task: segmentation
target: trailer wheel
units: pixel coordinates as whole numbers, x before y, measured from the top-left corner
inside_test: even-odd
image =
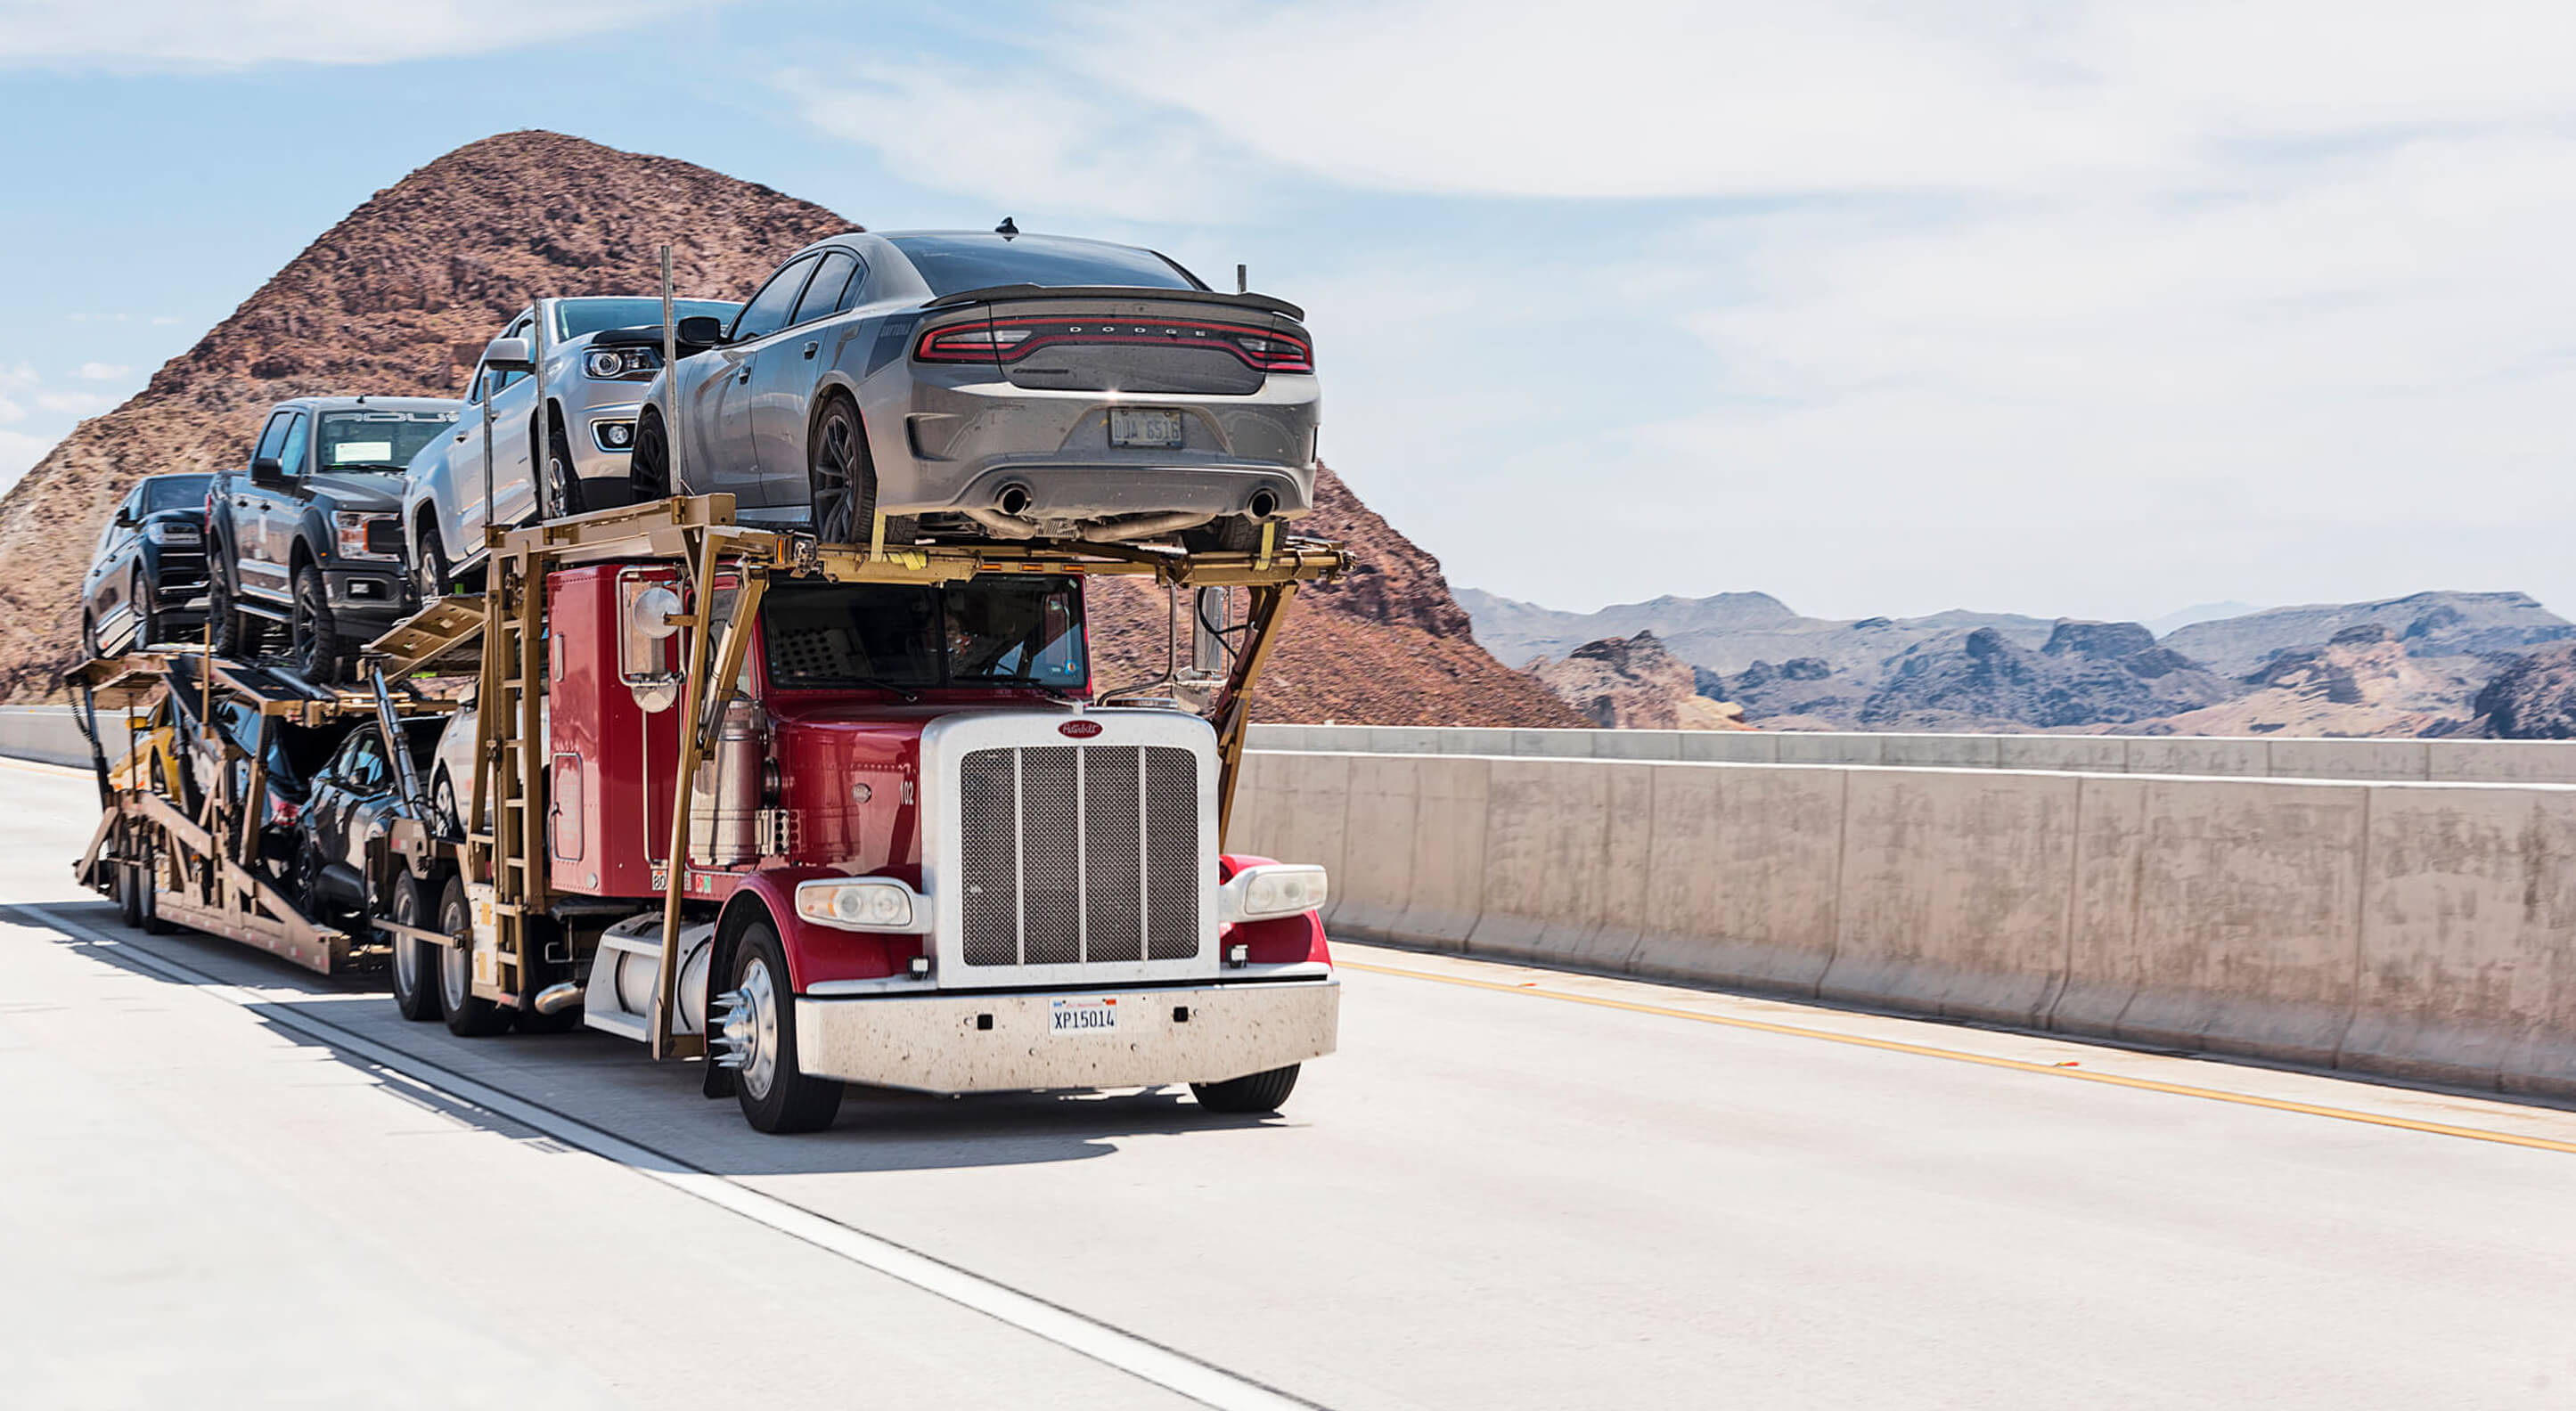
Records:
[[[324,578],[317,567],[308,561],[297,569],[293,575],[290,654],[296,667],[308,680],[318,685],[334,684],[341,673],[343,646],[328,601]]]
[[[158,917],[157,898],[161,869],[161,860],[157,850],[147,846],[141,867],[137,869],[137,901],[141,928],[147,935],[163,935],[171,933],[176,927]]]
[[[392,940],[392,987],[398,1010],[406,1020],[425,1021],[442,1017],[441,987],[435,975],[439,959],[424,952],[446,948],[396,935]],[[398,925],[426,929],[427,911],[422,884],[407,876],[397,876],[392,883],[391,920]]]
[[[1213,1112],[1232,1114],[1265,1114],[1274,1112],[1283,1105],[1295,1088],[1301,1065],[1291,1065],[1217,1083],[1192,1084],[1191,1089],[1201,1106]]]
[[[708,1018],[711,1037],[722,1050],[709,1055],[735,1066],[736,1096],[749,1125],[763,1133],[780,1134],[816,1131],[831,1125],[843,1097],[843,1085],[837,1081],[809,1076],[801,1068],[795,1040],[789,970],[776,932],[767,922],[755,922],[743,931],[736,942],[732,989],[711,999]]]
[[[118,906],[121,924],[129,928],[140,929],[143,925],[137,866],[131,860],[120,857],[113,864],[113,894]]]
[[[502,1033],[511,1025],[511,1012],[493,1001],[472,995],[471,915],[461,878],[450,875],[440,897],[438,928],[452,938],[449,944],[440,948],[439,970],[441,998],[449,1031],[460,1036],[479,1037]]]
[[[833,395],[812,427],[809,443],[809,494],[811,527],[816,537],[826,544],[866,543],[872,535],[878,496],[877,476],[856,408],[845,396]]]

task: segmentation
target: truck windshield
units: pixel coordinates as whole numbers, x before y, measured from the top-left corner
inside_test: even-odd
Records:
[[[873,685],[919,688],[953,685],[1037,685],[1065,691],[1087,684],[1088,670],[1078,588],[1070,579],[983,579],[953,586],[785,583],[772,585],[761,603],[767,666],[772,687],[791,690]]]
[[[369,410],[322,413],[320,420],[319,463],[322,470],[369,470],[399,472],[405,469],[415,454],[453,424],[452,412]]]

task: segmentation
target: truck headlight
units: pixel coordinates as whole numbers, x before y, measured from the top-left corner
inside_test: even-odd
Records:
[[[915,918],[922,911],[919,895],[902,881],[890,878],[825,878],[799,883],[795,891],[795,907],[800,918],[818,924],[846,930],[905,933],[917,933],[921,928]]]
[[[343,557],[355,556],[400,557],[401,533],[397,515],[338,511],[333,514],[338,554]]]
[[[163,546],[197,546],[200,541],[200,532],[197,526],[184,523],[157,520],[146,524],[143,535],[152,543]]]
[[[628,379],[648,376],[660,367],[661,360],[659,350],[645,347],[594,349],[583,357],[584,371],[594,379]]]
[[[1328,897],[1328,874],[1322,866],[1302,864],[1264,864],[1240,871],[1221,888],[1221,918],[1227,921],[1252,921],[1300,914],[1321,909]]]

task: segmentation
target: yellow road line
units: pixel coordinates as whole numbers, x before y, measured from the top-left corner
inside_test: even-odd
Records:
[[[1340,968],[1669,1018],[1745,1030],[1810,1039],[2075,1080],[2560,1153],[2576,1153],[2576,1143],[2219,1090],[1752,1019],[1706,1013],[1541,988],[1528,984],[1498,982],[1336,959]]]

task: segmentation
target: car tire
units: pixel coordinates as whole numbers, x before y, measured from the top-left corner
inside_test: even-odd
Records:
[[[130,599],[138,620],[137,632],[132,645],[134,650],[147,650],[160,641],[160,625],[155,605],[155,596],[139,568],[130,582]]]
[[[461,839],[467,832],[451,776],[442,767],[435,776],[432,788],[432,821],[447,837]]]
[[[792,984],[779,937],[767,922],[755,922],[742,933],[735,946],[729,1015],[719,1027],[710,1006],[710,1038],[722,1038],[730,1055],[741,1054],[745,1060],[734,1071],[736,1096],[747,1123],[768,1135],[808,1132],[830,1127],[841,1103],[845,1087],[838,1081],[807,1075],[800,1066],[795,1033]]]
[[[414,591],[424,604],[449,594],[453,587],[453,576],[436,530],[424,524],[418,531],[418,547],[412,566]]]
[[[471,915],[460,876],[449,875],[440,896],[438,928],[450,937],[450,944],[440,947],[439,966],[440,998],[448,1030],[461,1037],[482,1037],[500,1034],[510,1028],[512,1011],[489,999],[474,996],[471,991],[472,956],[471,952],[472,932]]]
[[[1261,546],[1262,522],[1246,515],[1219,516],[1200,528],[1181,531],[1183,549],[1194,553],[1217,552],[1254,552]]]
[[[1291,1065],[1221,1082],[1191,1084],[1191,1091],[1202,1107],[1214,1112],[1228,1114],[1267,1114],[1276,1112],[1286,1101],[1296,1086],[1301,1065]]]
[[[266,622],[239,610],[235,605],[231,589],[223,572],[219,570],[210,574],[208,609],[211,626],[211,650],[216,657],[255,660],[264,645]]]
[[[810,530],[826,544],[867,543],[872,535],[877,503],[877,479],[857,408],[846,396],[830,396],[815,421],[808,441]]]
[[[647,407],[639,417],[635,444],[629,459],[629,482],[631,502],[641,504],[668,498],[674,493],[671,475],[670,444],[664,424],[656,409]]]
[[[545,503],[542,518],[553,519],[584,513],[586,507],[581,483],[575,468],[567,434],[559,419],[548,416],[547,451],[543,481]]]
[[[95,660],[101,658],[103,654],[97,634],[95,618],[91,613],[84,611],[80,630],[82,650],[86,659]]]
[[[437,957],[428,953],[446,948],[398,935],[391,937],[392,959],[390,965],[393,993],[398,1011],[407,1021],[426,1022],[443,1016]],[[407,875],[396,875],[391,884],[390,919],[397,925],[426,929],[428,907],[423,884]]]
[[[297,566],[292,578],[292,602],[289,652],[294,666],[315,685],[336,684],[341,672],[345,649],[330,609],[323,575],[316,565],[309,561]]]

